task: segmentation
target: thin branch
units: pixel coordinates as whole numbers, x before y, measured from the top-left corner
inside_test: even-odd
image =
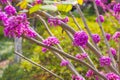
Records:
[[[95,47],[89,42],[88,41],[87,45],[89,49],[95,53],[98,57],[99,59],[101,56],[101,52],[100,52],[95,48],[97,47]],[[68,30],[73,36],[75,32],[74,29],[63,22],[61,20],[61,27],[66,30]],[[54,17],[49,14],[43,11],[38,11],[37,13],[42,16],[46,18],[52,17]],[[114,67],[110,66],[109,66],[112,71],[119,75],[118,71],[112,68]]]
[[[65,80],[56,74],[52,72],[43,66],[35,62],[34,62],[28,58],[19,53],[20,52],[15,51],[15,54],[26,60],[34,65],[35,65],[48,72],[57,78],[61,79],[59,80]]]
[[[119,47],[118,52],[119,50],[118,55],[118,69],[120,73],[120,39],[119,41]]]
[[[78,72],[75,70],[75,67],[72,65],[72,63],[71,63],[67,66],[73,73],[77,75],[83,77],[84,80],[84,77],[78,73]],[[60,60],[64,60],[64,58],[61,55],[55,52],[56,52],[51,50],[52,53],[54,53],[56,57],[59,58]],[[39,34],[36,32],[38,38],[42,41],[44,40],[43,37],[39,35]],[[50,33],[52,33],[50,32]],[[61,49],[63,49],[61,48]],[[49,28],[48,28],[49,29]],[[50,31],[50,30],[49,31]],[[60,46],[60,45],[59,45]]]
[[[81,30],[82,30],[81,26],[79,25],[75,17],[72,13],[73,12],[69,12],[69,13],[71,16],[74,22],[80,31]]]
[[[95,0],[91,0],[93,1],[93,3],[97,17],[98,19],[98,23],[101,31],[104,38],[105,43],[109,51],[110,55],[109,56],[111,57],[112,61],[114,67],[116,68],[116,62],[110,50],[110,46],[108,41],[105,35],[105,32],[102,26],[102,23],[101,23],[99,15],[100,15],[98,9],[96,5]]]
[[[45,21],[41,16],[37,15],[38,18],[39,16],[39,18],[43,23],[46,28],[48,33],[49,33],[49,35],[53,36],[53,35]],[[92,61],[88,55],[87,59],[88,61],[91,65],[92,66],[97,70],[97,67],[96,69]],[[65,31],[67,34],[71,39],[73,42],[73,38],[71,34],[66,30]],[[70,13],[73,17],[73,18],[76,23],[74,24],[78,25],[79,29],[80,27],[75,18],[73,14],[71,13]],[[81,47],[79,47],[82,52],[85,53],[86,53],[84,49]],[[58,48],[62,50],[63,51],[62,47],[58,44],[58,46],[57,44]]]
[[[56,48],[51,46],[47,46],[42,43],[39,41],[32,38],[25,37],[26,39],[31,41],[39,45],[40,46],[42,46],[56,52],[60,54],[65,56],[66,57],[71,59],[84,65],[92,70],[98,75],[102,78],[105,79],[107,78],[105,76],[101,74],[90,65],[83,61],[75,58],[74,56],[70,55],[69,54],[62,51]]]
[[[78,11],[78,12],[80,15],[84,24],[84,26],[88,33],[91,38],[92,42],[96,48],[100,51],[100,50],[97,45],[93,40],[92,38],[92,34],[88,26],[85,18],[83,13],[82,12],[82,11],[79,5],[76,5],[76,7]]]
[[[66,30],[68,30],[73,36],[75,32],[75,31],[72,27],[68,25],[61,21],[60,24],[61,22],[61,27]],[[95,48],[97,47],[95,47],[89,42],[88,41],[87,45],[89,49],[93,51],[97,56],[98,54],[99,59],[101,56],[100,57],[101,53],[102,52],[100,52]],[[36,12],[38,14],[47,19],[50,17],[54,17],[48,13],[44,11],[40,11],[40,10]],[[120,74],[118,73],[119,72],[114,69],[112,68],[114,67],[110,66],[110,69],[117,74],[120,75]],[[27,6],[31,7],[33,6],[29,5]]]

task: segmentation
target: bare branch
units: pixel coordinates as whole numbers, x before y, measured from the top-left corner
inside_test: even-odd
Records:
[[[15,51],[15,54],[26,60],[34,65],[35,65],[39,67],[48,72],[57,78],[61,79],[59,80],[65,80],[56,74],[52,72],[43,66],[39,64],[34,62],[21,54],[19,52]]]

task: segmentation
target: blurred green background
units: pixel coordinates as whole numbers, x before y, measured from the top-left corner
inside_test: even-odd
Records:
[[[5,61],[5,65],[0,65],[0,80],[59,80],[50,74],[37,67],[26,61],[22,59],[20,63],[14,63],[14,46],[13,39],[11,39],[4,37],[2,27],[0,27],[0,64],[4,63]],[[45,53],[44,53],[40,50],[43,48],[39,46],[24,39],[23,40],[23,54],[27,57],[40,64],[44,66],[50,70],[64,78],[66,80],[71,80],[72,73],[65,67],[61,67],[60,64],[60,60],[55,57],[54,54],[49,51]],[[95,14],[92,6],[86,8],[83,8],[87,23],[92,33],[96,33],[100,35],[101,36],[101,40],[99,44],[98,45],[100,48],[103,54],[106,55],[107,50],[103,40],[103,37],[100,30],[98,25],[96,22],[96,16]],[[63,33],[61,27],[57,26],[59,27],[49,27],[53,34],[60,40],[60,44],[64,50],[66,52],[74,56],[78,53],[80,53],[78,48],[72,46],[72,42],[66,34],[64,31]],[[112,17],[106,17],[104,13],[103,15],[105,16],[105,22],[103,23],[103,27],[106,32],[112,34],[116,31],[114,24],[118,25],[117,21],[111,16]],[[46,39],[49,35],[40,21],[37,21],[37,32],[42,36]],[[86,72],[88,69],[84,66],[73,61],[71,61],[74,65],[79,73],[85,76]],[[95,64],[95,65],[99,70],[103,70],[100,66],[99,68],[98,60],[94,54],[88,49],[86,49],[86,50]],[[69,22],[67,23],[77,31],[79,31],[77,27],[74,23],[72,19],[69,14],[65,14],[69,17]],[[73,12],[80,26],[85,30],[84,26],[80,17],[76,12]],[[113,41],[111,39],[110,44],[110,45],[116,49],[117,49],[117,44]],[[112,19],[112,23],[111,21]],[[91,80],[93,80],[92,78]]]

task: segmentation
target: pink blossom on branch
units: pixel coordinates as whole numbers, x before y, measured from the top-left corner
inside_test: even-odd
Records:
[[[94,71],[92,70],[88,70],[86,74],[86,77],[90,78],[91,77],[94,75]]]
[[[75,57],[78,59],[83,60],[89,56],[85,53],[81,53],[83,54],[77,54]]]
[[[111,47],[110,50],[113,56],[116,56],[117,52],[115,49]]]
[[[5,4],[7,4],[8,1],[12,2],[12,0],[0,0],[0,3]]]
[[[117,43],[119,40],[120,36],[120,32],[117,31],[117,33],[116,31],[112,37],[112,39],[116,41]]]
[[[10,37],[18,37],[18,38],[22,36],[23,35],[29,37],[35,37],[36,35],[36,34],[33,30],[33,29],[29,27],[30,24],[27,19],[26,14],[20,14],[16,16],[12,16],[6,19],[6,22],[4,22],[5,27],[4,30],[4,35]]]
[[[87,36],[86,32],[82,31],[79,31],[75,33],[74,36],[73,44],[76,46],[85,46],[88,42],[88,34]]]
[[[95,43],[99,43],[100,41],[100,36],[97,34],[92,34],[92,38]]]
[[[62,60],[60,64],[60,66],[67,66],[69,63],[69,61],[67,60]]]
[[[114,5],[113,10],[115,13],[115,14],[120,12],[120,3],[118,3]]]
[[[104,22],[104,16],[103,15],[99,15],[100,22]],[[96,22],[98,22],[98,18],[96,18]]]
[[[107,33],[105,35],[107,40],[109,41],[111,37],[111,34]]]
[[[107,80],[120,80],[120,76],[119,76],[116,74],[112,72],[108,73],[106,75]]]
[[[11,15],[15,15],[17,12],[15,8],[16,7],[14,7],[11,5],[7,5],[4,9],[6,13],[6,14]]]
[[[72,75],[72,80],[84,80],[83,77],[74,75]]]
[[[59,44],[59,40],[55,37],[48,37],[47,39],[43,40],[43,43],[48,46],[52,46],[58,44]]]
[[[106,56],[102,56],[99,60],[100,64],[101,67],[106,66],[110,66],[111,62],[111,61],[110,57]]]

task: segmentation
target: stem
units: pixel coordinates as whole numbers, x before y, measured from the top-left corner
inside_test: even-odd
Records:
[[[105,43],[109,51],[110,55],[109,55],[112,60],[113,65],[116,69],[116,62],[110,50],[110,46],[108,41],[105,35],[105,32],[102,26],[102,24],[99,17],[99,12],[96,5],[95,1],[93,0],[93,2],[96,14],[98,19],[98,23],[101,31],[104,38]]]
[[[69,13],[71,16],[74,22],[80,31],[81,30],[82,30],[81,26],[79,25],[75,17],[72,13],[73,12],[69,12]]]
[[[86,63],[85,62],[75,58],[74,56],[70,55],[69,54],[62,51],[58,49],[55,49],[57,48],[50,46],[52,47],[48,46],[45,45],[39,41],[32,38],[24,37],[27,39],[39,45],[40,46],[47,48],[60,54],[65,56],[66,57],[71,59],[84,65],[92,70],[98,75],[102,78],[105,79],[107,78],[105,76],[101,74],[90,65]]]
[[[22,58],[26,60],[34,65],[38,66],[39,67],[48,72],[57,78],[61,79],[59,80],[65,80],[56,74],[52,72],[43,66],[35,62],[34,62],[28,58],[19,53],[20,52],[15,51],[15,54]]]
[[[118,69],[120,73],[120,39],[119,41],[119,47],[118,52],[119,50],[118,59]]]
[[[70,26],[61,21],[61,27],[66,30],[68,30],[73,36],[75,32],[74,29]],[[98,54],[98,57],[102,57],[99,55],[101,55],[101,51],[100,53],[96,48],[97,47],[94,47],[89,41],[87,45],[89,49],[93,51],[97,56]],[[50,17],[54,17],[53,16],[44,11],[40,11],[40,10],[36,12],[38,14],[47,19]],[[115,70],[115,68],[114,70],[112,66],[110,66],[110,69],[114,72],[119,75],[118,71]],[[27,6],[31,7],[33,6],[29,5]]]
[[[48,32],[50,36],[54,36],[50,30],[47,24],[43,18],[41,16],[37,15],[38,18],[39,16],[39,18],[42,22],[45,27],[46,27],[47,31]],[[78,76],[79,76],[83,77],[75,70],[75,68],[72,64],[71,62],[67,67],[75,74]],[[60,60],[64,60],[64,58],[60,55],[53,51],[51,52],[54,53]],[[63,51],[62,47],[58,44],[57,43],[57,47],[61,50]],[[41,36],[38,34],[37,34],[41,41],[42,39],[42,41],[45,40],[41,37],[43,36]],[[68,60],[67,57],[66,60]]]
[[[88,55],[87,60],[91,66],[95,68],[97,71],[97,69],[94,65],[92,61]],[[68,36],[69,36],[72,41],[73,41],[73,38],[71,34],[67,31],[66,32]],[[81,47],[78,48],[84,53],[88,53]]]
[[[82,12],[82,11],[79,5],[76,5],[78,12],[80,15],[84,24],[84,26],[88,33],[91,38],[92,42],[96,48],[100,51],[100,50],[97,45],[93,40],[92,38],[92,34],[88,26],[85,18],[83,13]]]
[[[99,55],[102,55],[101,52],[100,52],[95,48],[97,47],[94,47],[89,41],[87,44],[88,48],[94,52],[98,57],[98,58],[102,57]],[[68,30],[73,36],[75,32],[74,29],[63,22],[61,20],[61,27],[66,30]],[[38,11],[37,13],[42,16],[46,18],[52,17],[54,17],[49,14],[43,11]],[[117,74],[119,74],[117,70],[116,72],[115,68],[114,70],[112,66],[110,66],[110,69]]]

